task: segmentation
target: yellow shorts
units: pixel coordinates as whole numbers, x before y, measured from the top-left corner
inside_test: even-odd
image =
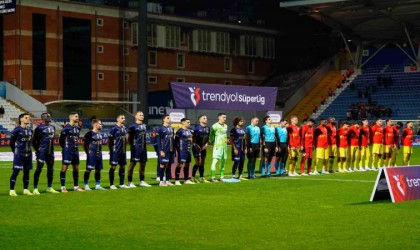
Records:
[[[348,155],[348,148],[340,148],[342,147],[338,148],[338,157],[342,158],[346,158]]]
[[[382,150],[383,145],[381,144],[373,144],[372,150],[372,154],[381,154],[383,153]]]
[[[328,149],[329,149],[329,154],[328,152],[329,157],[336,157],[338,152],[337,151],[337,145],[330,145]]]
[[[289,152],[289,158],[293,158],[297,157],[295,158],[299,157],[300,153],[299,149],[297,148],[291,149],[290,147]]]
[[[383,149],[382,147],[383,151],[383,154],[387,154],[392,153],[392,150],[393,146],[387,145],[383,145]]]
[[[357,146],[350,146],[350,149],[349,156],[353,158],[353,157],[357,157],[359,154],[359,147]]]
[[[361,148],[360,146],[359,155],[361,157],[362,157],[366,155],[368,158],[370,155],[370,150],[369,146],[362,146]]]
[[[413,153],[413,149],[412,146],[402,146],[403,155],[404,154],[411,154]]]
[[[316,148],[316,158],[319,159],[328,159],[329,157],[329,149],[327,148]]]

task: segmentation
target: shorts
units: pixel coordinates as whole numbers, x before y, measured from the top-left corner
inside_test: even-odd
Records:
[[[89,170],[102,170],[103,168],[103,166],[102,155],[98,156],[99,155],[87,155],[86,165],[86,169]]]
[[[139,162],[143,163],[147,162],[147,150],[145,150],[141,148],[131,148],[131,162]]]
[[[340,147],[339,149],[338,147],[338,157],[342,158],[346,158],[348,155],[348,147],[344,148]]]
[[[194,158],[205,158],[206,156],[206,149],[202,150],[199,150],[201,149],[194,146],[192,148],[192,153],[193,151]]]
[[[245,161],[245,152],[243,150],[239,150],[237,155],[234,154],[234,151],[232,147],[232,152],[231,157],[232,155],[232,161],[237,162],[241,162]]]
[[[278,149],[278,151],[276,153],[276,157],[283,159],[286,159],[288,152],[288,148],[287,143],[280,143]]]
[[[158,159],[159,163],[160,164],[169,164],[169,167],[174,161],[174,153],[172,152],[163,152],[165,153],[165,157],[161,157],[159,153]]]
[[[27,154],[29,155],[14,155],[13,164],[13,169],[16,170],[29,170],[33,169],[32,158],[32,154]]]
[[[373,144],[372,150],[372,154],[382,154],[383,148],[382,150],[383,145],[381,144]]]
[[[413,149],[412,146],[402,146],[403,155],[404,154],[411,154],[413,153]]]
[[[42,163],[47,162],[54,162],[55,157],[54,154],[55,153],[49,154],[42,152],[38,152],[37,151],[36,156],[37,161]]]
[[[359,156],[362,157],[366,155],[368,158],[370,155],[370,150],[369,146],[361,146],[359,152]]]
[[[329,145],[328,151],[329,150],[328,154],[330,158],[334,158],[334,157],[338,156],[337,145]]]
[[[227,159],[227,148],[225,147],[213,147],[213,159],[225,159],[223,160]]]
[[[80,164],[79,151],[62,151],[62,156],[63,156],[62,160],[62,164],[65,165],[78,165]]]
[[[127,163],[126,157],[126,153],[124,152],[120,153],[110,153],[110,164],[111,166],[122,165],[126,165]]]
[[[191,163],[191,152],[189,151],[184,150],[182,151],[178,151],[178,163]]]
[[[330,152],[329,148],[316,148],[316,158],[318,159],[322,159],[327,160],[329,157],[329,150]]]
[[[352,158],[354,158],[358,156],[359,154],[359,147],[357,146],[350,146],[349,156]]]
[[[383,152],[381,153],[385,154],[389,154],[392,153],[392,146],[390,145],[383,145],[382,150],[383,148]]]
[[[297,148],[290,148],[289,151],[289,158],[298,158],[300,155],[300,150]]]
[[[269,149],[268,150],[268,152],[265,152],[264,147],[263,148],[262,153],[263,157],[265,157],[270,158],[274,156],[275,154],[276,145],[275,142],[266,142],[266,144],[265,148]]]
[[[260,144],[255,144],[251,143],[251,146],[247,153],[247,158],[251,158],[254,159],[259,158],[260,148]],[[252,150],[252,151],[250,150],[251,148]]]

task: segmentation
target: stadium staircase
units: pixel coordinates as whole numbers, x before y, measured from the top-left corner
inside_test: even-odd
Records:
[[[20,108],[12,102],[3,98],[0,97],[0,105],[4,106],[5,112],[3,118],[0,118],[0,130],[5,132],[7,134],[13,130],[16,126],[16,122],[20,113],[27,112]]]
[[[346,119],[346,114],[352,104],[356,104],[360,102],[367,104],[368,100],[365,96],[360,97],[359,93],[369,87],[372,103],[377,103],[377,105],[386,108],[390,108],[392,112],[390,117],[395,120],[413,120],[418,118],[420,114],[420,105],[418,105],[418,98],[420,91],[420,72],[416,73],[404,73],[404,65],[376,65],[365,69],[362,75],[354,76],[355,79],[346,84],[341,93],[337,93],[332,99],[328,99],[325,105],[319,109],[313,118],[317,118],[320,116],[333,116],[340,120]],[[378,74],[379,75],[393,78],[387,88],[382,84],[378,86],[377,81]],[[374,120],[376,118],[368,115],[368,119]],[[354,87],[347,87],[354,83]],[[387,118],[387,116],[381,118]]]
[[[293,115],[298,115],[299,119],[303,119],[305,113],[311,116],[313,104],[315,104],[318,108],[321,108],[321,96],[324,96],[327,100],[329,87],[336,92],[341,89],[336,90],[336,84],[340,79],[341,75],[340,71],[329,71],[327,75],[317,84],[315,88],[310,91],[307,95],[298,102],[296,106],[287,113],[285,117],[289,118]]]

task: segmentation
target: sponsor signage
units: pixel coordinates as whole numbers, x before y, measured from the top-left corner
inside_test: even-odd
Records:
[[[380,168],[371,197],[370,201],[383,200],[391,199],[393,203],[420,199],[420,166],[412,166],[408,167],[384,168]]]
[[[166,108],[171,108],[173,107],[173,103],[171,93],[170,91],[154,91],[148,93],[149,115],[149,119],[161,119],[162,115],[166,114],[165,113]]]
[[[175,131],[181,127],[181,119],[186,117],[184,109],[175,109],[167,108],[166,111],[168,115],[169,113],[170,118],[170,122]]]
[[[276,127],[280,125],[280,122],[282,118],[282,111],[267,111],[267,116],[270,116],[272,122],[272,126]]]
[[[0,14],[16,13],[16,0],[0,0]]]
[[[277,94],[277,87],[260,87],[242,86],[195,83],[186,83],[170,82],[176,108],[194,109],[243,110],[274,110]]]

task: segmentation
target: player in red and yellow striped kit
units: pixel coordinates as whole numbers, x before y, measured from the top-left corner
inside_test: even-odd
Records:
[[[369,167],[369,163],[371,156],[370,150],[369,145],[370,147],[371,130],[369,126],[369,122],[367,119],[363,119],[365,120],[362,120],[362,125],[360,129],[360,136],[359,143],[360,141],[359,159],[359,170],[362,171],[366,171],[371,170]],[[364,161],[364,165],[363,162],[363,157],[365,157]]]
[[[329,157],[328,164],[328,168],[330,173],[334,173],[333,167],[335,158],[338,154],[337,149],[337,133],[336,122],[334,117],[330,117],[329,120],[329,124],[326,125],[327,130],[328,134],[328,153]]]
[[[300,175],[296,173],[296,166],[298,158],[300,154],[301,147],[300,142],[300,128],[297,126],[298,122],[298,117],[293,115],[290,119],[291,123],[287,129],[288,134],[289,150],[289,160],[290,158],[289,167],[289,171],[288,175],[291,176],[298,176]]]
[[[372,170],[377,170],[377,168],[381,167],[383,163],[381,159],[381,158],[383,151],[382,146],[383,148],[383,136],[384,130],[382,126],[382,119],[378,118],[376,121],[375,125],[373,125],[371,129],[372,133],[372,141],[373,145],[372,150],[373,157],[372,162]]]
[[[410,159],[413,152],[412,146],[413,132],[412,130],[414,125],[413,126],[413,122],[410,121],[406,123],[406,128],[403,130],[401,138],[401,143],[403,151],[403,159],[402,157],[403,166],[409,166],[410,162]]]
[[[309,119],[307,123],[301,127],[300,131],[301,143],[301,147],[303,147],[303,153],[304,153],[301,159],[301,165],[300,163],[301,170],[300,175],[305,176],[311,173],[312,160],[313,156],[313,151],[314,139],[313,141],[314,132],[313,125],[315,124],[315,120],[311,119]],[[305,161],[307,165],[307,173],[305,173]]]
[[[384,129],[383,153],[383,162],[384,160],[383,166],[386,167],[390,167],[390,161],[392,154],[392,153],[396,148],[398,144],[398,140],[396,140],[396,130],[391,119],[387,119],[386,121],[386,125]]]
[[[348,137],[350,145],[349,156],[348,166],[349,168],[349,172],[358,171],[356,165],[356,159],[359,154],[359,144],[360,127],[358,123],[354,122],[350,127]]]
[[[348,136],[349,132],[348,127],[349,129],[349,124],[348,122],[344,122],[341,124],[341,128],[337,131],[338,137],[338,145],[337,143],[338,149],[338,163],[337,161],[338,167],[338,171],[341,172],[348,172],[346,168],[347,163],[346,159],[348,155]]]
[[[314,145],[316,149],[316,160],[313,173],[311,174],[318,174],[317,169],[319,162],[321,162],[322,168],[321,173],[324,174],[329,174],[329,173],[326,169],[326,164],[329,158],[328,131],[326,127],[326,123],[327,123],[326,119],[321,118],[320,121],[320,125],[315,129],[314,134]]]

